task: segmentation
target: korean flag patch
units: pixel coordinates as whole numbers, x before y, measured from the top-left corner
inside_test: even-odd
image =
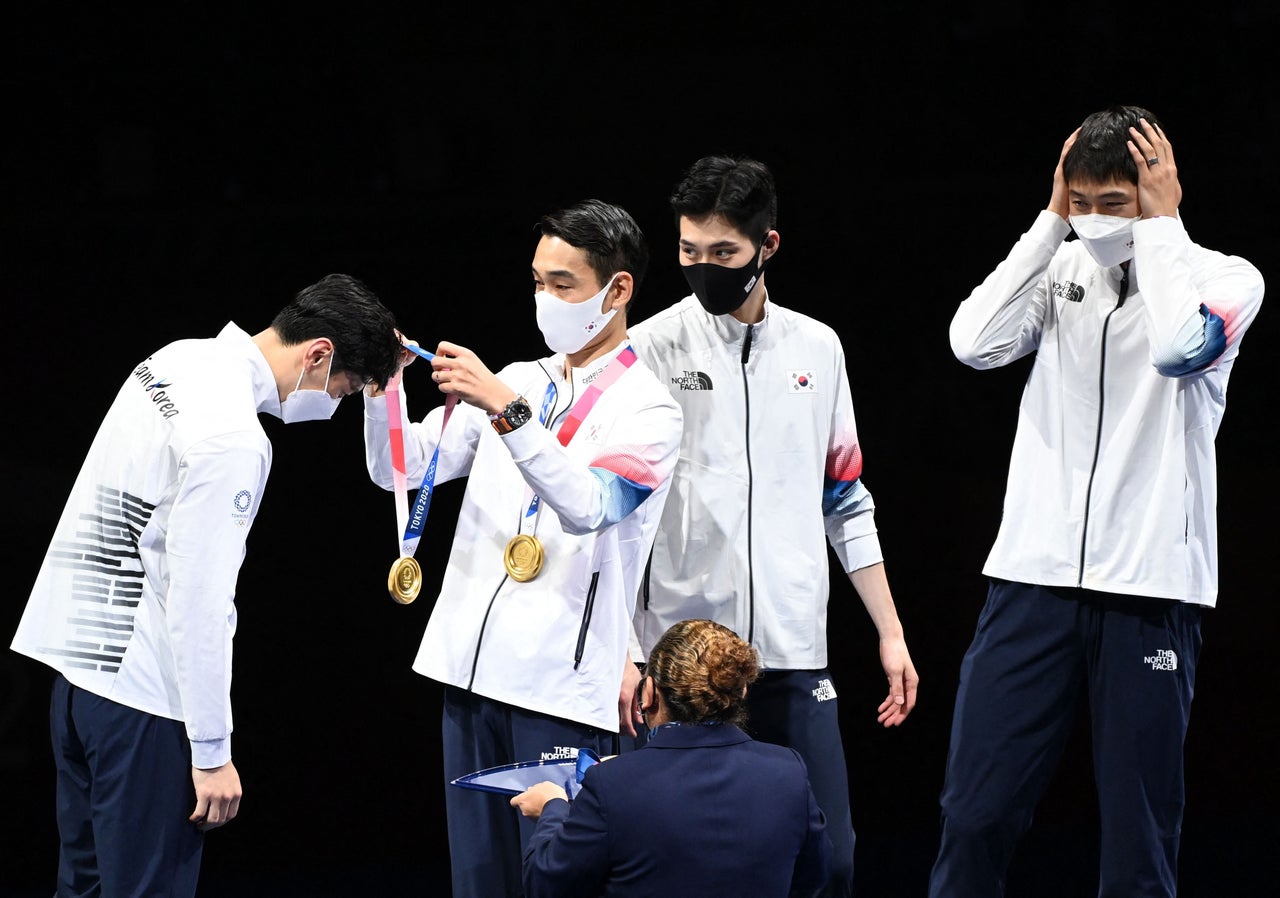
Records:
[[[793,370],[788,372],[788,391],[792,393],[812,393],[816,392],[816,386],[814,376],[811,369],[804,369],[800,370]]]

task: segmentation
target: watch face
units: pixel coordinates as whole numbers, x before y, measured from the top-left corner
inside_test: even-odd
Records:
[[[513,427],[517,427],[521,426],[529,421],[531,417],[531,410],[528,404],[522,399],[517,399],[508,405],[503,415]]]

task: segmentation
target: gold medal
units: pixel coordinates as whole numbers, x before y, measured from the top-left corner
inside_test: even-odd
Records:
[[[509,540],[504,553],[504,566],[508,575],[517,582],[526,582],[536,577],[542,568],[544,557],[542,544],[536,536],[525,534],[518,534]]]
[[[422,572],[418,563],[412,556],[402,556],[392,565],[388,580],[388,588],[391,596],[398,604],[409,604],[417,598],[422,585]]]

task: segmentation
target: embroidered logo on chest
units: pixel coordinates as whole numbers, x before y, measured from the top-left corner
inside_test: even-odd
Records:
[[[1054,282],[1052,289],[1055,299],[1078,303],[1082,302],[1085,292],[1082,286],[1069,281],[1064,282]]]
[[[711,379],[706,373],[694,370],[685,370],[682,374],[671,378],[671,385],[683,391],[694,391],[709,390],[713,389]]]

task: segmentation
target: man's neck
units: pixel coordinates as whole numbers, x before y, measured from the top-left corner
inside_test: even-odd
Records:
[[[288,353],[288,347],[284,346],[274,328],[269,327],[251,336],[252,340],[264,357],[271,371],[276,384],[278,396],[282,402],[295,385],[288,379],[296,375],[296,370],[289,364],[292,360]]]
[[[750,325],[761,322],[764,317],[764,306],[767,295],[762,276],[760,281],[742,305],[731,313],[734,318],[742,323]]]

